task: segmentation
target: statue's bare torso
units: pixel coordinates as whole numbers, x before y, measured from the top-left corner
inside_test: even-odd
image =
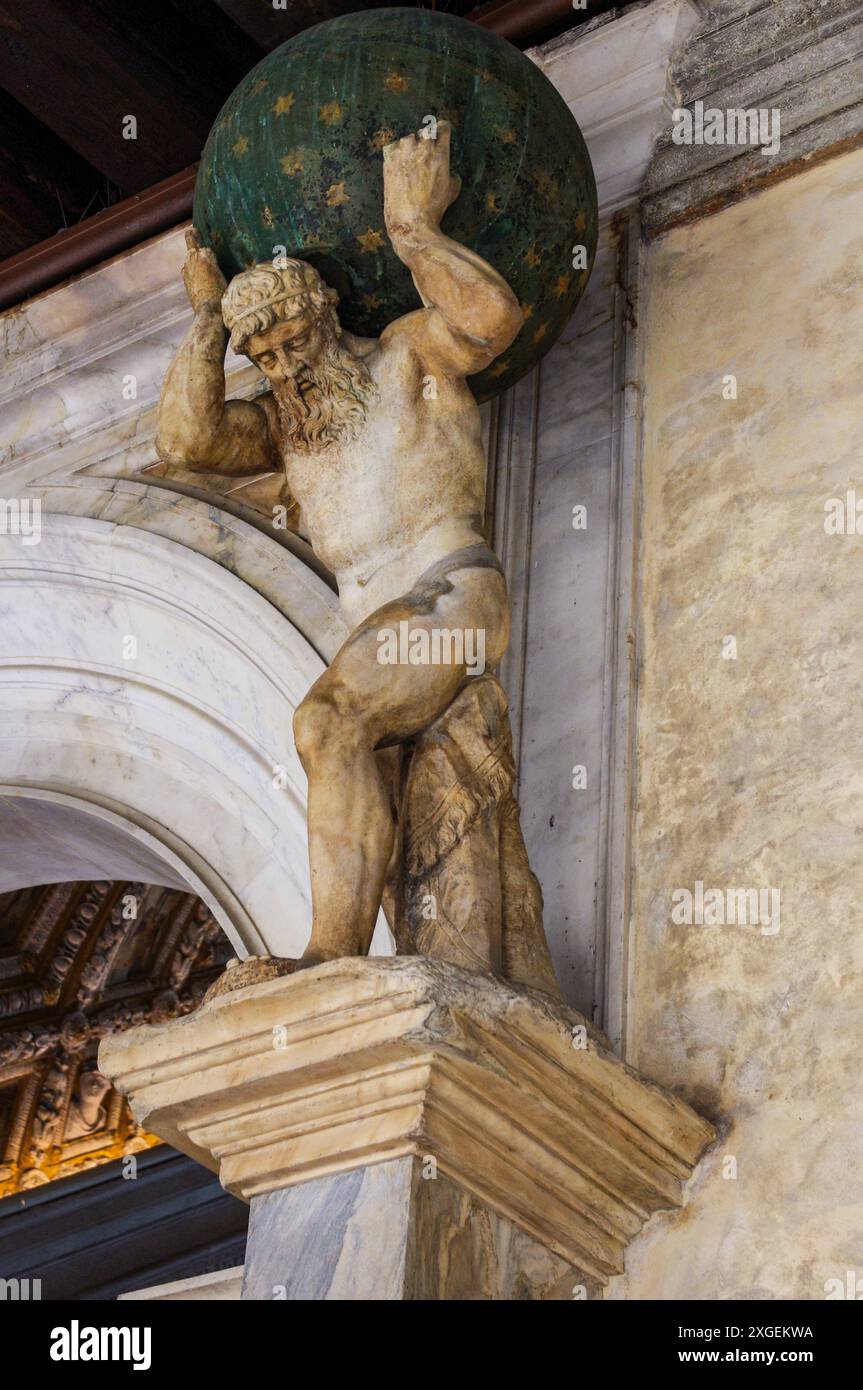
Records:
[[[440,217],[459,192],[449,168],[449,127],[441,120],[436,140],[407,136],[384,150],[385,221],[392,248],[411,272],[424,307],[390,325],[377,341],[356,339],[340,328],[334,305],[336,297],[307,262],[289,260],[252,267],[225,286],[214,257],[192,232],[184,275],[196,320],[167,375],[160,408],[157,448],[164,465],[254,478],[284,470],[289,493],[299,506],[300,527],[335,578],[351,634],[294,714],[295,745],[310,780],[308,805],[313,919],[307,962],[367,951],[394,842],[392,803],[380,770],[385,752],[431,725],[478,669],[464,657],[468,636],[482,639],[484,665],[495,667],[508,642],[509,612],[504,576],[481,531],[486,475],[479,412],[466,378],[484,368],[513,341],[523,321],[517,299],[490,265],[440,232]],[[235,350],[246,353],[268,379],[272,392],[254,401],[224,400],[226,326]],[[441,663],[399,655],[392,665],[382,662],[381,638],[395,631],[424,650],[444,632],[464,637],[462,653]]]
[[[336,575],[343,612],[351,627],[384,603],[407,591],[428,566],[467,546],[483,542],[481,523],[484,502],[486,466],[478,405],[465,379],[432,374],[411,346],[410,333],[397,323],[378,341],[349,339],[350,349],[363,359],[375,386],[375,400],[359,432],[350,442],[319,453],[299,453],[284,447],[274,401],[266,410],[284,466],[289,490],[301,507],[301,527],[321,560]]]

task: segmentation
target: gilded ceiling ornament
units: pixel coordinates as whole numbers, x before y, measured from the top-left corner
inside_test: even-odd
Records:
[[[152,1146],[157,1140],[134,1123],[124,1100],[97,1071],[96,1054],[100,1039],[131,1026],[181,1016],[197,1008],[230,950],[206,904],[189,895],[136,883],[52,884],[11,894],[0,901],[6,927],[12,930],[12,954],[5,959],[7,985],[0,991],[0,1085],[12,1104],[0,1110],[0,1196],[29,1188]]]

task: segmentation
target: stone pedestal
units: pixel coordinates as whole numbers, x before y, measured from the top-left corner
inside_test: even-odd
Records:
[[[243,1297],[254,1299],[568,1298],[593,1295],[622,1266],[626,1246],[654,1210],[681,1205],[683,1184],[713,1135],[712,1127],[678,1099],[644,1080],[610,1053],[604,1038],[579,1015],[544,996],[475,972],[418,957],[342,960],[217,995],[189,1017],[107,1038],[101,1046],[100,1067],[129,1099],[137,1119],[168,1142],[219,1172],[223,1187],[252,1203]]]

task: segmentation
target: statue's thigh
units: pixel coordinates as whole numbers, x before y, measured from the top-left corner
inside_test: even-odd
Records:
[[[343,712],[353,715],[369,728],[375,741],[407,739],[436,718],[451,701],[469,675],[478,674],[477,657],[481,657],[483,666],[497,663],[505,648],[508,624],[506,589],[502,577],[492,569],[456,571],[437,595],[420,588],[381,607],[353,632],[317,684],[318,693],[332,699]]]

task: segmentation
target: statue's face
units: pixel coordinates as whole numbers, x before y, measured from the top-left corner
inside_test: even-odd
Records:
[[[244,347],[245,354],[253,361],[273,384],[283,383],[298,376],[306,369],[313,369],[320,358],[326,345],[327,335],[322,317],[313,310],[305,310],[293,317],[277,323],[264,332],[250,336]]]

